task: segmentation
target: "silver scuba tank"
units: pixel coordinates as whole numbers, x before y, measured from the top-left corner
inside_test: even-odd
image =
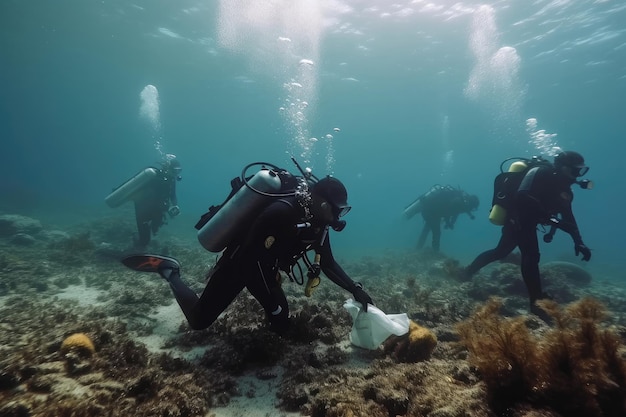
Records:
[[[261,169],[248,181],[248,185],[243,185],[197,233],[198,240],[205,249],[211,252],[222,252],[240,230],[248,224],[245,220],[250,216],[256,214],[267,204],[271,201],[272,197],[264,195],[254,191],[255,190],[265,193],[278,193],[281,189],[281,179],[275,171],[266,169]]]
[[[404,212],[403,212],[406,219],[410,219],[411,218],[416,214],[421,211],[422,207],[422,197],[424,196],[420,196],[413,202],[405,208]]]
[[[149,167],[141,171],[111,192],[105,199],[106,204],[112,208],[117,207],[129,200],[141,189],[147,184],[157,177],[157,169]]]
[[[412,218],[414,215],[422,211],[424,203],[424,201],[428,200],[430,197],[444,189],[446,187],[444,187],[438,184],[432,186],[430,190],[423,194],[408,206],[404,209],[404,216],[408,219]]]

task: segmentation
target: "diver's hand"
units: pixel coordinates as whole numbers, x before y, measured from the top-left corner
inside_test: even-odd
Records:
[[[582,260],[585,261],[589,261],[591,257],[591,251],[586,245],[582,243],[577,243],[579,244],[575,244],[575,255],[577,256],[582,253]]]
[[[168,209],[168,213],[171,217],[175,217],[179,215],[180,213],[180,209],[178,205],[174,205]]]
[[[367,307],[368,303],[373,305],[374,304],[370,296],[363,289],[361,284],[357,282],[355,290],[352,293],[353,296],[355,300],[356,301],[362,304],[363,308],[364,311],[367,312]]]
[[[320,276],[321,271],[321,266],[317,263],[313,263],[308,269],[307,274],[307,278],[312,279]]]

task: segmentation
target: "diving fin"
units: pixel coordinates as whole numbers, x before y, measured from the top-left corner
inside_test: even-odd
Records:
[[[180,263],[174,258],[159,255],[147,254],[137,254],[125,257],[120,261],[127,267],[136,271],[145,272],[160,272],[165,269],[177,270],[180,269]]]

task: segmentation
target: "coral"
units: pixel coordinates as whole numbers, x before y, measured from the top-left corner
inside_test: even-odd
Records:
[[[75,234],[56,242],[50,242],[48,245],[49,250],[48,257],[48,261],[67,267],[75,267],[85,265],[93,262],[94,250],[97,248],[90,238],[90,231]]]
[[[517,266],[521,265],[521,252],[517,251],[513,252],[512,252],[504,258],[499,261],[502,263],[512,264]]]
[[[49,404],[45,408],[41,416],[44,417],[88,417],[98,415],[106,415],[107,410],[105,405],[87,403],[83,401],[72,399],[63,399],[63,400]]]
[[[222,414],[217,406],[245,415],[241,405],[264,404],[254,398],[276,399],[271,406],[253,411],[269,415],[335,416],[496,417],[486,400],[488,390],[483,371],[469,364],[470,352],[455,344],[459,339],[452,325],[469,316],[476,302],[466,294],[474,285],[482,288],[481,294],[500,293],[503,279],[490,280],[488,270],[476,276],[475,282],[462,285],[442,276],[442,258],[427,254],[384,252],[370,262],[382,265],[377,275],[369,275],[370,267],[365,264],[361,275],[347,268],[346,272],[363,283],[379,307],[386,311],[406,312],[411,319],[437,334],[437,345],[427,362],[401,362],[381,349],[370,351],[351,346],[348,339],[352,319],[342,306],[349,294],[325,278],[312,298],[304,297],[301,286],[287,280],[282,284],[290,306],[292,331],[282,337],[269,332],[262,307],[247,291],[242,292],[210,328],[200,331],[191,330],[182,313],[156,309],[173,301],[170,290],[158,276],[126,270],[117,261],[95,262],[97,255],[88,251],[76,251],[77,263],[60,265],[66,258],[60,250],[11,246],[4,243],[0,252],[0,290],[10,295],[0,300],[0,415],[65,416],[202,416]],[[579,414],[561,406],[557,411],[549,401],[564,395],[555,384],[527,395],[505,412],[508,417],[576,417],[591,409],[585,407]],[[184,266],[184,277],[197,293],[204,289],[206,272],[213,260],[191,242],[176,241],[168,247]],[[619,316],[612,323],[624,323],[626,305],[619,281],[614,286],[605,283],[583,289],[599,296]],[[62,339],[77,332],[88,334],[98,351],[89,358],[80,358],[77,353],[58,354]],[[618,401],[619,389],[609,393],[611,379],[619,387],[618,377],[592,380],[601,396],[608,392],[605,410]],[[495,264],[492,268],[520,283],[519,267],[511,264]],[[535,320],[528,320],[530,336],[541,341],[549,328]],[[528,307],[526,296],[507,298],[504,312]],[[73,288],[60,294],[58,288],[73,283],[87,287],[87,298]],[[582,382],[561,375],[565,392]],[[98,227],[91,229],[91,241],[102,242]],[[601,319],[601,313],[588,307],[585,315]],[[583,397],[573,395],[572,409],[580,404]],[[49,286],[45,292],[33,293],[42,282]],[[126,245],[131,238],[119,235],[119,245]],[[576,323],[553,320],[565,328]],[[156,337],[142,338],[154,328]],[[626,337],[626,327],[615,326]],[[421,297],[427,304],[414,302]],[[621,361],[611,367],[619,370]],[[163,313],[171,315],[162,322]],[[565,309],[564,318],[572,316]]]
[[[62,343],[60,348],[60,352],[64,354],[74,352],[86,357],[92,356],[95,352],[95,347],[89,336],[83,333],[74,333],[64,339]]]
[[[257,329],[241,328],[226,337],[224,343],[217,344],[211,349],[207,349],[201,359],[200,363],[207,368],[215,369],[219,369],[234,375],[238,375],[252,367],[263,366],[273,366],[280,358],[284,354],[286,347],[282,340],[273,333],[265,329]]]
[[[458,260],[447,258],[442,263],[442,269],[446,277],[455,278],[459,277],[463,269],[460,265]]]
[[[66,288],[71,285],[78,285],[82,284],[81,277],[75,274],[61,274],[55,277],[52,281],[53,284],[62,289]]]
[[[384,353],[389,353],[397,360],[401,362],[416,362],[425,360],[429,358],[437,344],[437,339],[433,332],[426,328],[410,320],[408,333],[402,336],[393,336],[389,338],[384,342],[383,347]]]
[[[19,233],[23,233],[31,235],[39,233],[43,228],[39,220],[16,214],[2,214],[0,217],[0,237],[9,237]]]
[[[562,285],[568,283],[580,287],[589,285],[592,281],[592,276],[590,272],[576,264],[570,262],[560,261],[552,261],[541,266],[542,278],[546,283],[553,281],[551,284],[558,285]]]
[[[502,303],[497,299],[491,299],[468,319],[457,326],[461,341],[470,351],[469,362],[477,368],[486,385],[491,406],[497,413],[517,403],[528,402],[539,408],[549,408],[568,416],[622,416],[626,414],[626,363],[619,353],[620,346],[620,336],[600,325],[607,315],[601,303],[593,298],[585,298],[564,308],[559,307],[554,301],[540,301],[540,305],[554,320],[556,326],[539,335],[533,335],[526,326],[524,317],[504,318],[498,314]]]
[[[79,252],[92,251],[95,249],[95,245],[90,239],[90,232],[89,231],[85,232],[79,233],[73,235],[62,241],[54,244],[54,249],[60,249],[66,252]]]
[[[413,289],[416,285],[416,281],[417,279],[415,275],[411,275],[407,277],[406,282],[407,289]]]
[[[12,251],[0,251],[0,275],[2,278],[0,281],[0,296],[12,293],[22,294],[34,290],[38,292],[44,291],[49,288],[47,279],[51,274],[51,269],[46,261],[41,262],[41,255],[39,251],[26,248],[12,248]]]

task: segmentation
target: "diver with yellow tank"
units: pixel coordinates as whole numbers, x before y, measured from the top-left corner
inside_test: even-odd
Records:
[[[545,319],[545,313],[535,305],[537,300],[550,297],[542,291],[539,269],[540,255],[537,234],[537,225],[555,227],[568,233],[573,239],[575,256],[582,254],[582,261],[590,261],[592,252],[584,243],[572,210],[573,193],[570,186],[577,184],[584,189],[592,189],[593,183],[588,180],[578,180],[589,171],[581,154],[571,151],[564,151],[556,155],[553,164],[539,156],[531,159],[512,158],[521,160],[513,163],[507,172],[503,172],[502,166],[511,159],[505,160],[501,166],[501,172],[494,181],[493,206],[489,215],[490,222],[502,226],[502,235],[496,247],[479,254],[472,263],[462,271],[462,279],[469,279],[483,267],[490,263],[505,258],[518,246],[521,253],[521,273],[528,292],[531,312]],[[551,240],[554,230],[545,235]]]

